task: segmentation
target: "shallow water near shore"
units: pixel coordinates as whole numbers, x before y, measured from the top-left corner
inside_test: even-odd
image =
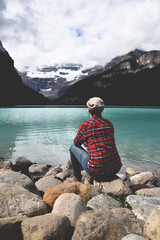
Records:
[[[30,108],[24,107],[19,107],[17,108],[0,108],[0,159],[8,159],[13,162],[18,156],[23,156],[36,163],[56,165],[60,163],[66,163],[70,158],[69,153],[69,149],[77,132],[78,128],[82,121],[87,120],[90,118],[86,107],[47,107],[49,108],[39,107]],[[133,108],[108,107],[104,109],[103,117],[108,119],[114,123],[116,144],[120,155],[122,159],[123,166],[122,171],[127,167],[133,167],[137,169],[153,171],[159,175],[160,173],[160,108]]]

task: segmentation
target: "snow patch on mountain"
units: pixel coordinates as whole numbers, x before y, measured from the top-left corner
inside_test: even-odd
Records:
[[[81,64],[67,64],[59,65],[61,64],[56,64],[52,66],[42,65],[39,67],[29,67],[31,66],[24,67],[24,71],[23,71],[26,75],[28,77],[33,79],[34,78],[42,78],[49,79],[54,78],[54,81],[56,81],[60,79],[64,79],[67,81],[71,81],[79,79],[82,77],[87,76],[89,72],[89,68],[88,71],[86,71]]]

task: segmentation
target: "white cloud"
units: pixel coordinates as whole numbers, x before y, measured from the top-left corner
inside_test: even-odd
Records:
[[[46,1],[38,0],[0,0],[1,13],[0,22],[0,37],[4,46],[14,60],[16,66],[19,70],[26,65],[33,65],[50,64],[68,62],[81,63],[86,66],[92,66],[96,64],[104,64],[118,55],[124,54],[136,48],[141,48],[145,50],[151,50],[155,49],[160,50],[160,0],[73,0],[44,0]]]

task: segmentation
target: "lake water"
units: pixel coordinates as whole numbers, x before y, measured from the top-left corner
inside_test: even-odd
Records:
[[[69,152],[69,148],[72,143],[81,122],[90,118],[86,108],[64,108],[60,107],[36,108],[19,108],[0,108],[0,158],[10,159],[13,163],[18,156],[23,156],[36,163],[56,165],[60,163],[66,163],[70,159]],[[103,117],[109,119],[113,123],[115,130],[115,134],[116,144],[123,163],[122,171],[127,167],[133,167],[144,170],[152,170],[160,173],[160,108],[114,108],[108,107],[104,109]]]

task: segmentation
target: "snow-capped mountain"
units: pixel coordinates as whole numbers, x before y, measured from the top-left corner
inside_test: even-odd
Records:
[[[102,66],[94,66],[96,67],[86,69],[80,64],[66,63],[68,64],[55,64],[51,66],[45,65],[34,67],[26,66],[23,71],[19,73],[21,75],[23,83],[28,86],[32,88],[38,92],[51,99],[52,100],[58,97],[72,84],[92,74],[93,74],[99,70],[102,69]]]

